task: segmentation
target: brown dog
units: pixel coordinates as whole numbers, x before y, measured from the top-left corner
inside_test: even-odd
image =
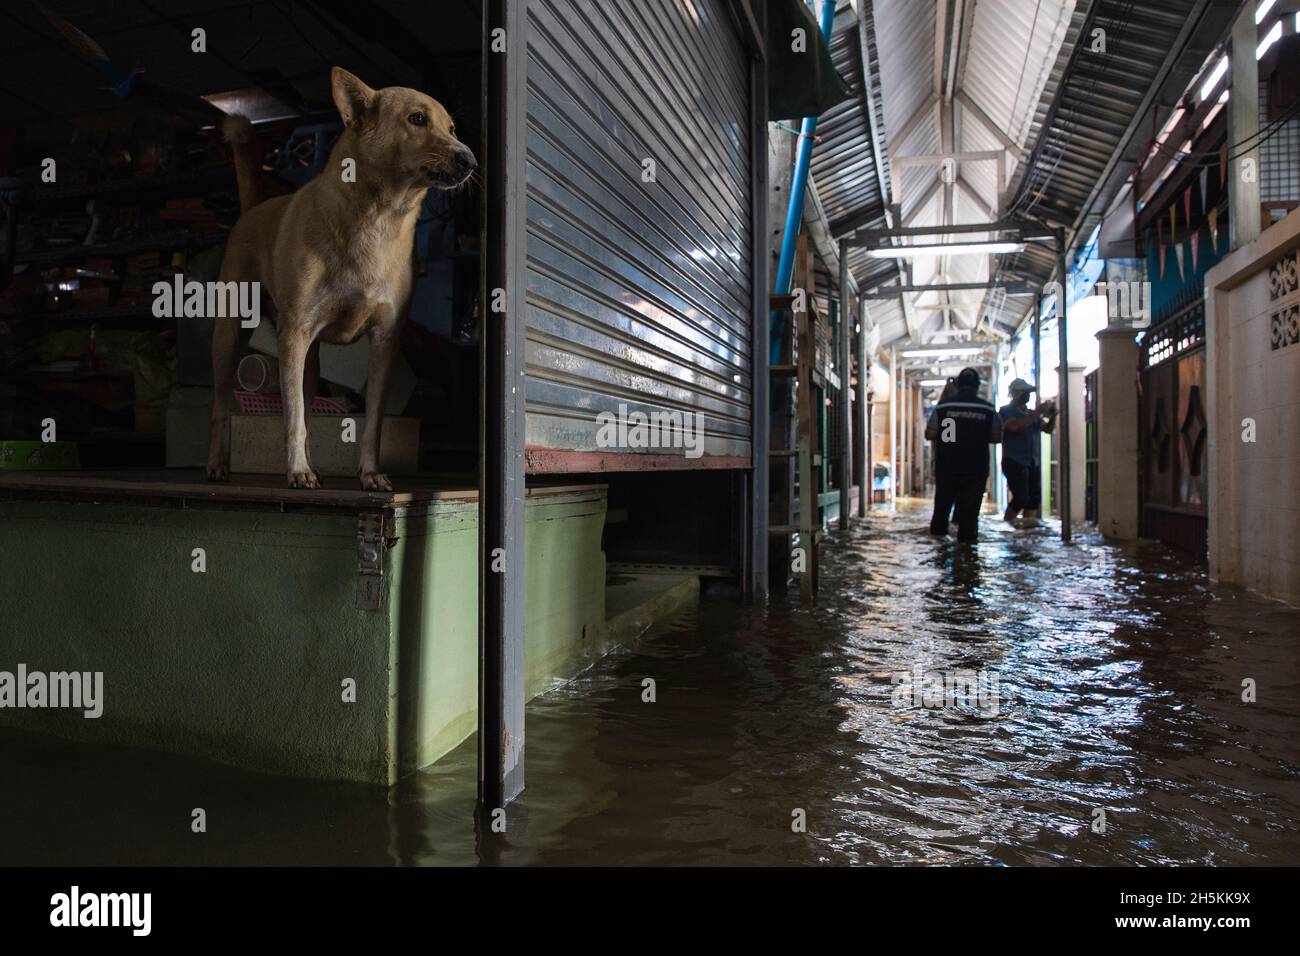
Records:
[[[397,87],[374,90],[346,70],[332,70],[332,96],[345,126],[324,172],[295,193],[258,202],[259,159],[252,145],[251,125],[245,117],[229,117],[224,129],[234,148],[242,214],[230,237],[221,271],[220,281],[260,282],[274,311],[285,423],[288,484],[296,489],[320,487],[307,455],[306,410],[315,394],[319,371],[319,343],[350,344],[366,333],[370,337],[365,424],[360,445],[359,474],[363,490],[392,490],[388,478],[379,471],[378,456],[387,382],[410,298],[415,224],[425,192],[430,188],[453,189],[467,180],[477,164],[473,152],[456,138],[452,118],[437,101],[413,89]],[[208,478],[226,481],[229,472],[231,400],[241,345],[239,321],[219,318],[214,324],[213,353],[214,388]]]

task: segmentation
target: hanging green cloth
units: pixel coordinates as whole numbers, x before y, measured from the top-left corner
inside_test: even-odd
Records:
[[[851,88],[834,68],[829,47],[822,39],[814,14],[802,0],[769,0],[767,7],[767,36],[769,120],[789,120],[818,115],[851,96]],[[795,29],[803,29],[804,50],[795,50]]]

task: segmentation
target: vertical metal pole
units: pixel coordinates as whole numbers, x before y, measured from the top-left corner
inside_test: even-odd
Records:
[[[898,407],[900,399],[900,394],[897,377],[897,353],[896,349],[891,348],[890,357],[890,373],[891,395],[889,411],[890,487],[890,505],[896,505],[897,487],[899,479],[897,434],[898,426]]]
[[[1000,461],[1001,446],[993,443],[990,447],[990,471],[994,501],[999,512],[1003,512],[1006,507],[1004,488],[999,465]],[[991,401],[995,408],[1000,408],[1001,397],[1004,393],[1002,371],[1002,345],[995,350],[994,364],[990,377]]]
[[[1042,335],[1041,320],[1043,305],[1041,295],[1036,302],[1036,309],[1032,324],[1032,382],[1035,387],[1035,400],[1041,398],[1041,343]]]
[[[870,375],[866,345],[867,335],[867,308],[865,299],[860,301],[858,310],[857,357],[858,378],[856,426],[855,434],[861,466],[858,497],[859,517],[864,519],[869,508],[871,475],[869,428],[869,408],[868,391]]]
[[[1069,288],[1067,259],[1064,233],[1058,229],[1057,238],[1062,291],[1058,303],[1059,379],[1057,440],[1059,452],[1058,475],[1058,499],[1060,504],[1062,541],[1068,543],[1071,539],[1070,458],[1070,411],[1067,313]]]
[[[526,201],[525,188],[526,0],[488,0],[484,5],[483,73],[484,156],[487,188],[483,191],[483,281],[480,296],[482,318],[479,486],[480,495],[478,784],[480,803],[487,809],[503,808],[524,789],[524,601],[525,597],[524,504],[525,377],[524,369]],[[495,30],[505,30],[505,51],[490,53]],[[505,312],[494,312],[489,306],[497,289],[504,290]]]
[[[756,50],[751,60],[750,79],[751,214],[752,220],[751,254],[752,450],[752,479],[749,483],[749,571],[746,589],[752,597],[764,598],[768,591],[768,550],[771,411],[769,359],[769,258],[767,228],[768,196],[767,66],[764,50]],[[752,8],[756,23],[766,32],[766,0],[753,0]]]
[[[1031,380],[1035,388],[1034,397],[1035,403],[1041,401],[1041,389],[1042,385],[1041,360],[1043,296],[1039,296],[1036,300],[1032,326],[1032,373]],[[1036,493],[1042,493],[1043,481],[1040,473]],[[1038,438],[1038,451],[1041,459],[1042,447],[1042,439],[1041,434]],[[1040,508],[1040,514],[1046,516],[1047,508]]]
[[[853,455],[851,411],[852,371],[851,345],[856,311],[849,308],[849,286],[848,279],[847,242],[841,238],[839,245],[840,266],[839,275],[840,305],[839,309],[840,335],[837,363],[840,369],[839,412],[839,438],[840,448],[839,489],[840,529],[849,528],[852,500],[851,492]]]

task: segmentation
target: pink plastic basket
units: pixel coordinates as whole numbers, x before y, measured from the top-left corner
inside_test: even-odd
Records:
[[[235,395],[241,414],[252,415],[283,415],[282,396],[278,393],[261,393],[236,390]],[[345,402],[318,396],[313,401],[310,408],[311,414],[346,414],[351,410]]]

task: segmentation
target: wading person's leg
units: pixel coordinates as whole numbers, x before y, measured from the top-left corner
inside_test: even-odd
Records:
[[[987,479],[983,476],[964,476],[959,479],[955,500],[956,510],[955,520],[958,525],[958,541],[975,543],[978,539],[978,521]]]
[[[947,535],[950,517],[956,497],[956,483],[953,476],[942,474],[936,475],[934,507],[930,529],[931,534],[938,535]]]
[[[1008,483],[1009,500],[1007,508],[1003,516],[1006,521],[1013,522],[1022,509],[1026,508],[1027,482],[1027,469],[1004,455],[1002,461],[1002,472]]]
[[[1038,524],[1041,502],[1041,466],[1030,466],[1025,469],[1025,511],[1024,516],[1026,524],[1033,527]]]

